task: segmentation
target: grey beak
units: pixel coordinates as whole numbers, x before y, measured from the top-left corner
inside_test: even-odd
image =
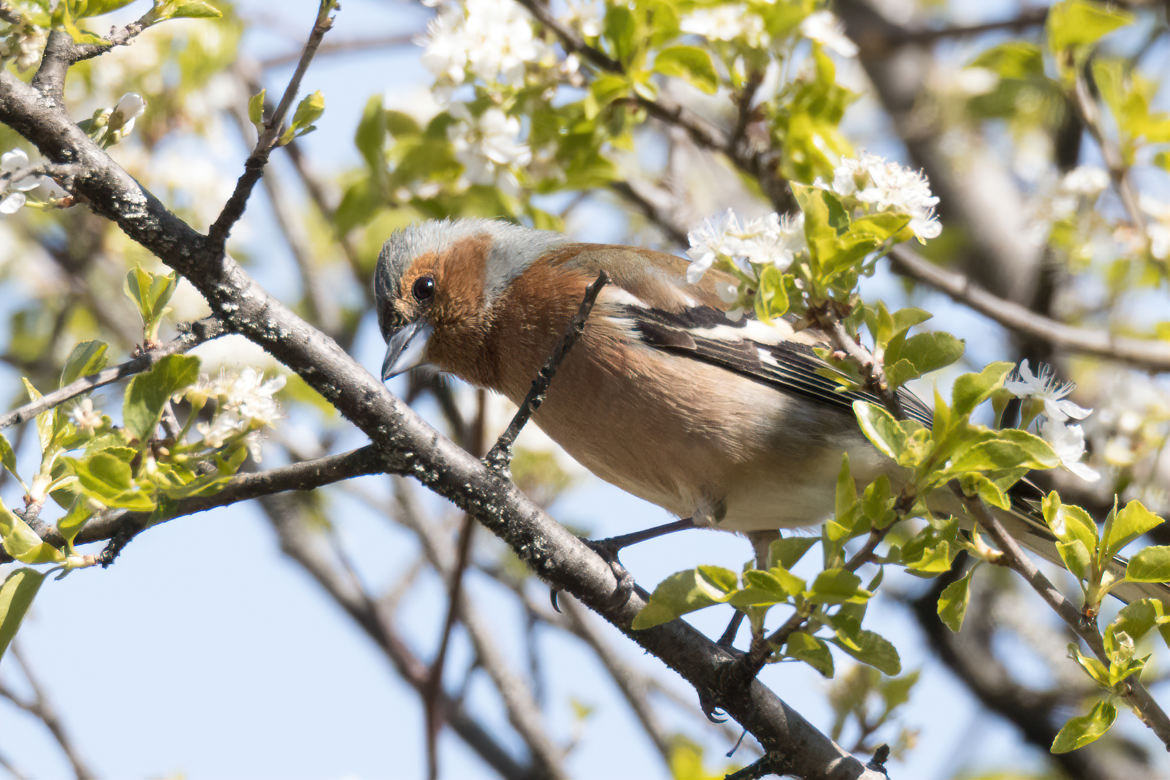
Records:
[[[426,363],[424,356],[425,348],[433,330],[430,324],[420,320],[407,324],[390,336],[382,368],[382,382]]]

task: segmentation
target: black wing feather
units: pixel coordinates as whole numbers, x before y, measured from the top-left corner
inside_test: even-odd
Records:
[[[722,326],[744,330],[747,320],[732,321],[722,312],[712,307],[695,307],[676,312],[632,306],[625,306],[623,314],[629,318],[642,341],[650,346],[718,366],[753,380],[822,404],[850,409],[855,399],[881,404],[881,399],[865,390],[840,391],[835,381],[820,374],[817,370],[829,367],[808,345],[794,342],[772,344],[755,341],[742,332],[738,340],[703,336],[696,331]],[[898,396],[907,415],[929,427],[932,419],[931,409],[909,391],[899,388]],[[772,360],[761,359],[761,352],[771,356]]]

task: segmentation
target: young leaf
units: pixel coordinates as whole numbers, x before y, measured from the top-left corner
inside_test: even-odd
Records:
[[[323,115],[325,108],[325,103],[323,95],[320,91],[316,91],[302,98],[295,110],[290,129],[297,135],[302,135],[309,132],[313,123]]]
[[[263,114],[266,96],[266,89],[262,88],[259,92],[254,95],[249,99],[248,108],[248,113],[249,119],[259,132],[263,126]]]
[[[895,418],[881,406],[864,401],[855,401],[852,406],[862,431],[874,446],[894,460],[898,460],[906,446],[906,434]]]
[[[1130,542],[1161,524],[1165,521],[1146,508],[1140,501],[1133,500],[1120,510],[1108,525],[1103,546],[1103,554],[1108,557],[1114,556]]]
[[[0,540],[5,551],[15,559],[25,563],[46,563],[63,561],[65,556],[60,550],[42,541],[35,531],[22,519],[14,514],[0,500]]]
[[[123,416],[126,429],[138,440],[144,442],[153,436],[160,421],[165,405],[172,395],[192,384],[198,376],[199,358],[187,355],[170,355],[163,358],[148,372],[135,376],[130,382],[126,390],[123,407]]]
[[[715,94],[719,85],[719,79],[710,53],[704,49],[694,46],[677,45],[665,48],[659,52],[655,59],[653,69],[657,72],[667,76],[682,78],[701,91],[707,94]]]
[[[1170,546],[1150,546],[1139,551],[1132,557],[1127,566],[1125,580],[1132,582],[1159,583],[1170,581]]]
[[[828,604],[852,602],[856,603],[863,602],[873,594],[860,587],[860,577],[851,571],[838,568],[824,570],[818,574],[805,596],[815,602]]]
[[[104,342],[93,340],[80,343],[74,347],[66,361],[61,374],[59,387],[64,387],[81,377],[89,375],[101,370],[107,363],[107,346]]]
[[[1073,46],[1091,45],[1109,33],[1132,22],[1134,18],[1132,14],[1125,11],[1087,0],[1065,0],[1053,6],[1048,13],[1046,24],[1049,49],[1055,53]]]
[[[1109,730],[1117,716],[1116,707],[1106,699],[1097,702],[1089,713],[1069,719],[1055,737],[1051,747],[1053,753],[1066,753],[1080,748],[1093,742]]]
[[[831,678],[834,674],[834,666],[831,653],[827,645],[824,641],[805,632],[795,631],[789,636],[785,646],[784,655],[807,663],[826,678]]]
[[[952,390],[952,411],[956,417],[967,417],[981,403],[987,399],[1001,384],[1013,367],[1013,363],[1003,362],[996,362],[988,365],[981,372],[963,374],[957,378]]]
[[[901,671],[900,657],[894,645],[877,633],[864,629],[850,635],[838,629],[835,639],[830,640],[848,654],[888,675],[898,675]]]
[[[947,586],[940,595],[937,607],[938,614],[943,623],[954,633],[958,633],[962,625],[969,600],[970,586],[972,572],[968,572],[965,576]]]
[[[697,568],[680,571],[666,578],[656,587],[647,604],[632,621],[632,629],[639,630],[649,628],[668,622],[684,614],[715,604],[726,602],[737,586],[737,578],[734,572],[719,567],[702,566]]]
[[[18,629],[44,579],[46,573],[27,568],[20,568],[8,575],[0,586],[0,659],[2,657]]]

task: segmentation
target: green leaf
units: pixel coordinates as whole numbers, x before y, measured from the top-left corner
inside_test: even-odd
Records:
[[[109,13],[130,4],[133,0],[90,0],[84,4],[80,14],[75,8],[74,12],[75,18],[81,18],[97,16]]]
[[[968,572],[965,576],[945,587],[939,598],[937,608],[938,614],[943,623],[954,633],[958,633],[963,623],[969,600],[971,579],[973,572]]]
[[[891,386],[898,387],[910,380],[953,363],[961,357],[965,348],[963,341],[945,332],[928,332],[905,338],[899,335],[890,340],[885,355],[886,376]]]
[[[5,551],[15,559],[25,563],[46,563],[63,561],[65,557],[61,551],[43,541],[25,521],[13,513],[0,500],[0,540]]]
[[[54,438],[53,411],[51,409],[36,415],[36,427],[38,435],[38,441],[43,455],[52,448]],[[44,397],[27,378],[22,377],[22,381],[31,402],[39,400]]]
[[[1070,718],[1060,730],[1052,743],[1051,752],[1056,754],[1070,752],[1093,742],[1109,730],[1116,718],[1117,712],[1115,706],[1106,699],[1097,702],[1088,714]]]
[[[147,341],[156,340],[159,323],[169,310],[167,305],[177,286],[177,275],[173,272],[166,274],[155,274],[138,266],[127,274],[124,291],[137,306],[144,324],[144,331]]]
[[[855,401],[852,406],[863,433],[875,447],[892,459],[898,460],[906,447],[906,434],[895,418],[881,406],[864,401]]]
[[[169,18],[222,18],[222,13],[216,7],[203,0],[181,0],[173,5],[173,11],[169,14]]]
[[[887,675],[898,675],[901,671],[900,657],[894,645],[877,633],[867,630],[861,630],[854,634],[848,634],[839,630],[832,642],[848,654],[860,661],[877,669]]]
[[[710,54],[707,50],[694,46],[678,45],[662,49],[655,58],[653,70],[663,75],[682,78],[701,91],[707,94],[715,94],[719,85],[719,78]]]
[[[1056,467],[1061,462],[1050,445],[1039,437],[1022,430],[1011,428],[985,432],[974,443],[961,447],[953,456],[946,470],[948,474],[957,475],[972,471],[996,471],[1019,468],[1034,469],[1047,469]]]
[[[819,573],[806,594],[807,599],[820,603],[833,604],[852,602],[861,604],[873,594],[861,587],[860,577],[853,572],[839,568],[831,568]]]
[[[107,363],[107,345],[103,342],[95,340],[80,343],[74,347],[66,361],[61,373],[59,387],[63,387],[84,376],[88,376],[101,370]]]
[[[746,570],[743,575],[745,587],[735,592],[729,599],[729,603],[738,608],[766,606],[788,602],[803,591],[805,581],[782,569],[766,570]]]
[[[187,355],[171,355],[162,358],[151,370],[133,377],[127,387],[123,407],[123,419],[127,431],[140,442],[145,442],[154,435],[166,404],[173,395],[196,381],[199,368],[199,358]]]
[[[1130,560],[1127,566],[1125,579],[1130,582],[1161,583],[1170,581],[1170,546],[1151,546],[1138,551]]]
[[[36,594],[43,581],[46,574],[29,568],[20,568],[10,573],[0,585],[0,659],[14,637]]]
[[[684,614],[716,604],[726,602],[736,587],[738,581],[735,573],[727,569],[710,566],[701,566],[694,569],[683,570],[668,577],[657,586],[646,605],[633,620],[631,627],[635,630],[650,628],[677,618]]]
[[[825,641],[802,631],[794,631],[789,636],[785,644],[784,655],[806,663],[827,678],[832,678],[834,674],[834,666],[831,653]]]
[[[768,562],[769,568],[779,566],[790,570],[818,540],[815,536],[789,536],[779,538],[769,544]]]
[[[57,523],[57,529],[67,544],[71,548],[78,534],[93,514],[89,507],[89,502],[79,495],[73,502],[67,513]]]
[[[387,119],[382,96],[374,95],[367,103],[357,126],[354,137],[355,145],[371,172],[384,175],[386,167],[385,148],[387,136]]]
[[[963,374],[957,378],[952,390],[952,411],[958,417],[966,417],[980,404],[988,398],[1001,384],[1013,367],[1012,363],[1002,361],[989,364],[981,372]]]
[[[111,448],[93,454],[83,459],[66,459],[76,477],[80,488],[84,494],[109,507],[127,509],[133,511],[152,511],[156,505],[155,501],[137,486],[127,459],[134,457],[135,452],[127,448]]]
[[[248,118],[259,131],[262,127],[264,122],[263,118],[266,96],[266,89],[263,88],[250,98],[248,104]]]
[[[299,136],[307,132],[307,128],[323,115],[325,108],[325,102],[322,92],[315,91],[302,99],[295,110],[290,129],[297,131]]]
[[[0,434],[0,464],[6,469],[15,477],[19,479],[16,471],[17,467],[17,463],[15,453],[7,438]]]
[[[1046,24],[1048,43],[1050,50],[1055,53],[1074,46],[1082,46],[1092,44],[1109,33],[1132,22],[1134,17],[1131,13],[1086,0],[1065,0],[1053,6],[1048,13]]]
[[[629,8],[623,5],[609,5],[606,10],[603,33],[603,38],[610,43],[614,57],[623,64],[627,64],[636,47],[636,21],[633,14]]]
[[[1103,549],[1105,556],[1112,557],[1122,550],[1130,542],[1163,523],[1164,519],[1149,511],[1140,501],[1132,500],[1107,523]]]

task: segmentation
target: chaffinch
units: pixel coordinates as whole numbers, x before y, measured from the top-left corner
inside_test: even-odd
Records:
[[[601,290],[580,339],[557,370],[545,401],[532,420],[593,474],[698,525],[751,534],[816,524],[831,516],[842,452],[848,452],[853,475],[862,486],[884,473],[898,481],[897,467],[863,438],[850,405],[857,399],[878,400],[864,392],[837,392],[835,383],[816,372],[824,364],[812,350],[828,341],[816,328],[795,329],[780,319],[768,324],[746,317],[730,319],[716,290],[721,274],[709,271],[697,285],[685,282],[687,261],[674,255],[636,247],[576,242],[562,235],[480,218],[418,223],[394,233],[383,246],[375,272],[377,319],[388,347],[381,373],[384,380],[424,362],[520,404],[581,303],[586,288],[604,269],[611,282]],[[1009,532],[1045,557],[1058,561],[1052,537],[1042,521],[1024,510],[1000,514]],[[929,426],[932,411],[908,390],[898,390],[905,412]]]

